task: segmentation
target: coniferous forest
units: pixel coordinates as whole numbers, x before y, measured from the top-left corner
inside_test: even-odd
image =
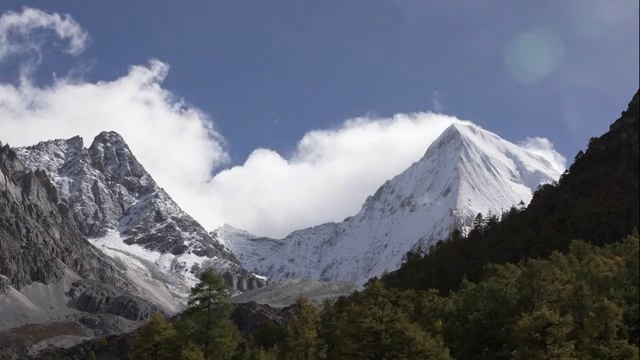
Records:
[[[193,288],[187,311],[171,320],[157,313],[136,333],[133,359],[372,359],[639,359],[640,331],[640,255],[638,231],[639,205],[639,173],[638,124],[640,99],[637,92],[628,107],[603,136],[591,139],[586,150],[577,154],[573,163],[558,182],[539,187],[529,205],[515,206],[501,214],[478,214],[472,229],[465,234],[455,230],[450,238],[437,243],[426,254],[408,253],[401,269],[368,282],[364,290],[317,307],[303,297],[293,306],[286,324],[266,323],[249,334],[241,335],[230,318],[232,308],[223,281],[211,271],[203,271],[200,284]],[[109,358],[97,343],[90,354],[91,359]],[[50,359],[62,358],[52,352]]]
[[[640,336],[638,306],[640,273],[638,232],[619,242],[601,247],[574,240],[566,253],[554,252],[546,258],[523,260],[515,264],[487,265],[479,282],[462,281],[458,289],[443,297],[435,290],[416,291],[391,288],[378,280],[371,281],[364,291],[339,299],[334,303],[326,302],[320,310],[303,298],[298,300],[295,311],[286,327],[264,329],[276,337],[259,332],[242,339],[229,318],[229,303],[221,294],[226,293],[222,281],[211,272],[204,272],[201,282],[194,290],[188,310],[180,319],[172,324],[157,313],[138,333],[133,359],[446,359],[637,359]]]

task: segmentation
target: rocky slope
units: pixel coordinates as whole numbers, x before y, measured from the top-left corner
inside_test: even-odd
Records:
[[[131,280],[149,294],[160,291],[169,293],[176,298],[184,298],[203,267],[212,267],[222,274],[231,290],[239,292],[263,286],[266,282],[243,269],[234,255],[205,231],[203,227],[181,209],[163,189],[159,187],[134,156],[121,136],[114,132],[102,132],[93,141],[89,148],[85,148],[80,137],[42,142],[32,146],[17,149],[16,154],[29,170],[40,170],[52,179],[50,186],[58,190],[60,199],[65,202],[83,234],[95,245],[120,265]]]
[[[281,308],[293,305],[300,297],[304,297],[320,307],[325,300],[333,300],[341,296],[347,296],[354,292],[363,289],[350,283],[340,282],[328,282],[299,279],[288,279],[277,283],[273,283],[265,287],[245,292],[231,298],[232,302],[238,304],[252,302],[271,306],[277,308]]]
[[[62,278],[67,268],[85,278],[119,286],[124,285],[119,276],[118,270],[100,255],[88,242],[78,229],[70,214],[68,203],[61,199],[54,185],[44,171],[26,169],[19,160],[15,151],[8,146],[3,146],[0,150],[0,274],[2,274],[0,290],[6,291],[10,286],[18,290],[34,282],[49,284]]]
[[[170,311],[171,309],[153,304],[153,299],[144,299],[136,287],[113,262],[88,242],[72,217],[69,205],[60,195],[45,171],[28,169],[20,160],[15,150],[6,145],[0,148],[0,349],[7,347],[6,341],[27,346],[35,338],[31,332],[35,323],[68,329],[73,328],[73,333],[88,337],[100,334],[127,331],[133,328],[152,313],[161,310]]]
[[[401,174],[388,181],[366,200],[359,213],[339,223],[329,223],[294,232],[282,240],[260,238],[227,225],[215,230],[214,235],[232,250],[246,268],[277,281],[288,278],[301,278],[330,281],[344,281],[362,284],[370,278],[398,268],[408,250],[425,250],[434,241],[447,238],[454,227],[467,229],[477,213],[497,213],[521,202],[528,203],[538,184],[557,180],[564,169],[557,169],[542,156],[524,149],[472,124],[460,122],[452,125],[432,144],[423,157]]]

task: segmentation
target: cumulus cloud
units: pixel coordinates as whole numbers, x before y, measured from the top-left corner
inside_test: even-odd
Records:
[[[14,146],[30,145],[40,141],[81,135],[87,143],[102,130],[115,130],[123,136],[141,163],[181,207],[209,229],[228,223],[260,235],[281,237],[294,230],[330,221],[338,221],[357,212],[365,199],[385,181],[398,174],[423,155],[430,144],[447,127],[458,119],[440,114],[428,113],[400,114],[387,118],[362,117],[348,120],[334,129],[309,131],[299,142],[293,156],[285,157],[269,149],[255,149],[243,164],[220,171],[212,177],[212,170],[228,162],[223,137],[214,129],[211,119],[199,109],[186,105],[179,97],[163,88],[162,83],[168,73],[168,64],[153,59],[148,64],[131,67],[126,75],[115,79],[93,83],[57,78],[48,86],[36,86],[27,78],[16,84],[0,83],[0,139]],[[32,29],[36,26],[28,23],[35,13],[50,19],[63,19],[68,24],[76,24],[71,18],[27,9],[22,12],[24,18],[4,20],[0,17],[0,23],[21,23],[24,29]],[[552,159],[557,155],[548,140],[536,138],[527,141],[524,145]],[[75,46],[70,33],[85,34],[83,29],[60,31],[53,25],[43,27]],[[0,33],[0,38],[10,38]]]

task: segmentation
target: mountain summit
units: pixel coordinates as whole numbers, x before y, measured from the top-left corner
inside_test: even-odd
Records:
[[[409,250],[425,250],[435,241],[447,238],[454,228],[465,230],[471,226],[474,217],[479,213],[499,213],[521,202],[528,203],[536,186],[557,180],[563,171],[542,156],[516,145],[471,123],[459,122],[447,128],[433,143],[422,158],[399,175],[384,183],[375,193],[367,199],[358,213],[340,223],[328,223],[294,232],[282,240],[260,238],[228,226],[218,229],[215,234],[240,260],[243,265],[253,271],[276,280],[298,277],[330,281],[348,281],[362,284],[370,278],[398,268]]]
[[[221,273],[232,290],[240,292],[265,285],[264,281],[243,269],[233,254],[220,243],[211,237],[203,227],[179,207],[163,189],[158,186],[151,176],[137,160],[122,137],[114,132],[101,132],[93,141],[89,148],[84,148],[81,137],[42,142],[32,146],[16,149],[17,155],[28,169],[43,169],[52,180],[62,199],[67,202],[81,231],[95,245],[112,258],[122,263],[131,277],[137,280],[141,278],[150,279],[180,297],[187,294],[190,286],[195,283],[198,272],[204,267],[213,267]],[[152,293],[158,289],[148,289]]]

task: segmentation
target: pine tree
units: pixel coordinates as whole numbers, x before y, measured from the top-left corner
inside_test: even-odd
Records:
[[[179,360],[204,360],[205,358],[204,354],[202,352],[196,345],[191,342],[189,342],[181,349],[180,353]]]
[[[318,325],[318,352],[319,358],[329,360],[337,359],[335,352],[336,342],[339,335],[338,330],[338,315],[337,306],[333,303],[327,300],[323,304]]]
[[[287,330],[285,326],[279,324],[271,321],[266,321],[262,323],[259,329],[251,334],[251,345],[257,348],[270,349],[277,345],[281,345],[286,337]]]
[[[452,359],[450,354],[444,343],[443,339],[439,337],[433,336],[416,324],[409,322],[405,316],[401,316],[398,321],[393,322],[389,324],[389,333],[391,337],[387,357],[382,358],[387,359],[426,360],[448,360]]]
[[[206,359],[230,359],[238,345],[239,335],[234,323],[230,320],[231,306],[227,289],[222,278],[210,269],[205,269],[200,276],[200,281],[191,291],[188,301],[188,306],[181,324],[181,328],[202,350]]]
[[[530,360],[563,359],[578,359],[575,355],[573,342],[567,337],[573,329],[573,322],[571,316],[567,315],[562,316],[555,310],[550,310],[546,308],[541,309],[524,315],[517,324],[514,333],[516,348],[513,354],[514,359]]]
[[[485,225],[485,220],[482,214],[483,213],[478,213],[474,219],[472,223],[472,225],[473,229],[479,232],[480,232],[484,231]]]
[[[287,329],[287,334],[285,340],[285,347],[288,359],[297,360],[311,360],[317,358],[317,329],[319,318],[319,313],[317,308],[306,298],[303,297],[297,300],[296,305],[297,311],[291,320]]]
[[[161,313],[154,313],[149,319],[146,325],[143,326],[138,334],[136,342],[136,349],[133,358],[142,360],[143,359],[155,360],[168,359],[172,359],[171,347],[175,336],[175,332],[171,324],[169,324]]]
[[[406,293],[398,294],[385,289],[381,282],[377,281],[369,285],[362,294],[356,297],[355,301],[345,309],[342,315],[339,327],[340,335],[337,340],[335,352],[337,359],[366,359],[381,360],[385,359],[428,360],[446,360],[451,359],[449,352],[441,339],[433,336],[425,331],[418,324],[410,322],[411,305],[404,299],[413,297]]]

